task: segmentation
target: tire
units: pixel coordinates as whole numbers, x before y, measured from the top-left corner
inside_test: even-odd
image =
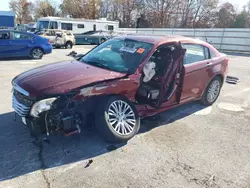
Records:
[[[222,85],[222,80],[217,76],[215,77],[211,80],[202,96],[201,101],[202,104],[208,106],[212,105],[217,99],[219,97]]]
[[[135,108],[131,102],[124,98],[119,96],[113,96],[105,99],[108,99],[104,101],[103,102],[99,107],[96,112],[95,117],[95,123],[98,131],[104,139],[106,141],[110,143],[118,143],[125,142],[132,138],[139,130],[140,126],[140,119]],[[120,104],[123,110],[128,109],[124,112],[120,111],[120,116],[119,114],[118,105]],[[124,114],[128,115],[126,119],[124,119]],[[117,110],[114,109],[116,108]]]
[[[42,59],[42,58],[44,54],[43,50],[40,48],[34,48],[33,50],[32,48],[30,55],[32,59]]]
[[[72,49],[73,45],[74,44],[70,41],[68,41],[67,43],[66,41],[65,48],[68,49]]]

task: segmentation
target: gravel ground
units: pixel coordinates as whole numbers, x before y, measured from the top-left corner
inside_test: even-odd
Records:
[[[0,92],[1,96],[0,115],[0,187],[11,188],[23,187],[28,188],[62,188],[71,187],[76,188],[88,187],[115,188],[119,187],[130,188],[156,187],[187,188],[225,188],[250,188],[250,114],[250,85],[250,57],[244,56],[230,56],[229,75],[239,77],[241,82],[236,85],[224,84],[221,95],[216,103],[211,107],[205,108],[197,102],[191,103],[143,120],[140,132],[126,144],[120,145],[110,145],[104,142],[94,130],[85,131],[79,135],[66,138],[61,135],[54,135],[48,143],[38,144],[29,134],[28,130],[21,122],[19,116],[14,122],[14,114],[11,105],[11,79],[16,75],[26,70],[45,64],[63,60],[72,59],[64,55],[72,50],[55,49],[52,54],[46,56],[41,60],[6,60],[0,61]],[[76,46],[74,50],[86,52],[93,46]]]

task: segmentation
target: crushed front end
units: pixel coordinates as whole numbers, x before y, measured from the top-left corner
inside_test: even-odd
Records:
[[[81,129],[79,128],[83,125],[82,118],[82,114],[77,111],[77,102],[73,102],[70,93],[68,97],[64,95],[55,97],[40,99],[33,98],[29,96],[28,92],[24,90],[19,87],[13,87],[12,105],[15,111],[22,119],[23,123],[27,125],[30,130],[31,134],[36,137],[43,135],[48,135],[53,132],[58,131],[63,132],[67,136],[77,133],[80,133]]]

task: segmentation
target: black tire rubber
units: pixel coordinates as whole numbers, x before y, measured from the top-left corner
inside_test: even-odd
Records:
[[[65,48],[68,49],[72,49],[73,45],[74,44],[70,41],[68,41],[67,43],[66,41]]]
[[[206,90],[204,92],[200,101],[203,105],[207,106],[211,106],[218,98],[219,97],[222,85],[222,81],[220,77],[216,76],[210,81],[210,82],[207,86]],[[214,80],[218,80],[220,84],[220,87],[218,95],[214,101],[213,102],[209,102],[207,99],[207,96],[209,88]]]
[[[140,127],[140,119],[138,115],[137,111],[133,104],[125,98],[118,96],[112,96],[110,97],[104,99],[106,100],[103,100],[96,111],[95,116],[95,122],[97,130],[106,142],[111,143],[119,143],[128,141],[130,139],[139,131]],[[115,100],[121,100],[127,103],[132,109],[135,114],[135,118],[136,122],[134,129],[129,135],[120,135],[117,133],[115,131],[112,127],[108,121],[108,116],[107,112],[109,107],[113,101],[117,101]]]
[[[30,55],[32,59],[42,59],[42,58],[44,54],[43,50],[40,48],[33,48],[31,51]],[[33,54],[35,50],[40,50],[41,54],[39,57],[34,56],[34,54]]]

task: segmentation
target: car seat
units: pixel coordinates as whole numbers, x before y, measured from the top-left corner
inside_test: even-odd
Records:
[[[160,92],[161,88],[161,84],[167,70],[173,61],[172,51],[171,51],[167,48],[162,49],[164,50],[158,51],[156,52],[154,60],[156,64],[157,68],[156,73],[149,82],[145,83],[142,83],[140,87],[137,92],[138,96],[149,99],[150,100],[154,100],[158,99]]]

